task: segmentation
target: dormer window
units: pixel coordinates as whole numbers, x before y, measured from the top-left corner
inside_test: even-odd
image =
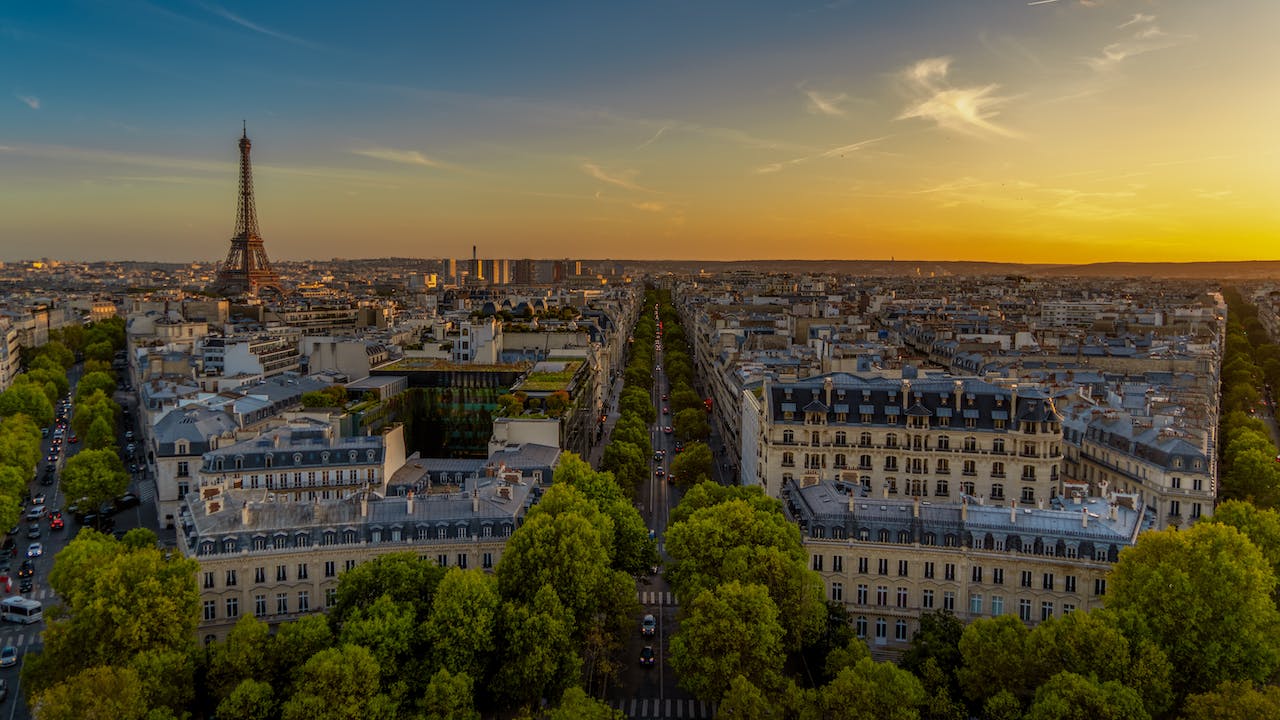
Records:
[[[234,466],[237,471],[243,468],[244,457],[239,455],[234,458]]]
[[[368,449],[366,452],[366,457],[369,462],[374,461],[376,453],[375,449]]]
[[[270,452],[265,455],[265,465],[267,468],[271,468],[273,464],[273,456]]]
[[[294,465],[301,464],[303,457],[302,453],[298,452],[299,453],[294,453],[293,458]]]
[[[357,450],[350,450],[348,454],[349,460],[352,463],[356,462],[357,456]]]
[[[215,470],[219,471],[223,470],[223,459],[219,457],[215,461]]]
[[[322,461],[322,462],[327,464],[329,461],[329,451],[325,451],[321,453]]]
[[[178,440],[175,444],[175,454],[180,455],[186,455],[190,454],[189,442],[185,440]]]

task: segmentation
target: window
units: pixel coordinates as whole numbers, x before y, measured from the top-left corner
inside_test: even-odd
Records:
[[[823,569],[823,555],[814,555],[812,558],[812,570],[821,572]]]
[[[943,609],[947,611],[954,612],[955,610],[955,592],[951,591],[945,591],[943,601]]]
[[[344,570],[348,571],[352,569],[357,565],[357,561],[353,559],[345,560],[344,566]]]
[[[842,583],[836,582],[832,584],[831,593],[832,602],[842,602],[843,595],[843,588]]]
[[[963,452],[977,452],[977,440],[973,437],[966,437],[963,441]]]
[[[1042,586],[1044,590],[1053,590],[1055,577],[1053,573],[1044,573],[1042,577]]]
[[[789,451],[782,453],[782,461],[781,463],[783,467],[795,467],[794,453]]]
[[[183,478],[184,477],[190,477],[189,466],[188,461],[179,461],[177,464],[177,477]],[[182,493],[180,494],[184,495],[187,493]]]
[[[867,634],[868,626],[868,622],[866,618],[860,615],[855,622],[856,633],[858,638],[865,639]]]
[[[993,596],[991,598],[990,608],[991,606],[991,614],[994,618],[1003,614],[1003,609],[1004,601],[1002,596]]]
[[[1054,611],[1054,603],[1049,601],[1043,601],[1041,604],[1041,609],[1040,620],[1045,621],[1053,617]]]
[[[467,569],[468,563],[467,554],[463,553],[459,553],[457,557],[457,567],[463,569]]]
[[[1175,516],[1180,516],[1180,501],[1170,501],[1170,515]]]
[[[276,596],[277,603],[276,614],[288,614],[288,595],[284,593],[278,593]]]
[[[997,453],[1005,453],[1005,442],[1003,438],[997,438],[993,440],[992,452]]]
[[[1074,604],[1068,603],[1064,603],[1062,607],[1063,616],[1075,611],[1076,607]]]
[[[993,568],[992,575],[992,581],[994,584],[1003,585],[1003,568]]]
[[[255,583],[264,583],[266,575],[265,574],[265,567],[256,567],[255,570],[255,575],[254,579]]]
[[[239,601],[237,597],[227,598],[225,603],[226,611],[226,617],[232,619],[239,617],[239,606],[238,608]]]
[[[205,621],[211,621],[216,619],[216,601],[208,600],[203,602],[203,617]]]
[[[909,561],[905,560],[898,560],[898,576],[903,577],[909,577]]]
[[[878,560],[878,575],[888,575],[888,560],[883,558]]]
[[[868,586],[865,584],[858,584],[857,587],[856,603],[859,605],[866,605],[868,600]]]
[[[971,594],[969,600],[969,613],[973,616],[980,616],[983,611],[983,596],[980,594]]]
[[[237,571],[233,569],[228,569],[225,574],[225,585],[228,587],[233,587],[237,585]]]
[[[859,469],[869,470],[872,469],[872,456],[863,454],[859,458]]]
[[[335,577],[337,573],[336,572],[336,561],[325,561],[324,566],[324,576],[328,578],[329,577]]]
[[[1031,571],[1022,571],[1020,579],[1020,586],[1026,588],[1032,587],[1032,575]]]
[[[908,627],[906,621],[900,619],[895,622],[895,640],[900,641],[907,641],[907,631]]]
[[[448,567],[448,561],[447,554],[442,553],[437,555],[437,565],[440,567]]]
[[[887,586],[877,586],[876,595],[876,606],[883,606],[887,605]]]
[[[178,494],[180,498],[186,496],[190,491],[189,484],[186,482],[178,482]]]
[[[872,444],[872,437],[870,433],[864,432],[860,434],[859,441],[859,445],[863,447],[870,447]],[[870,422],[865,415],[863,422]]]
[[[1198,519],[1201,515],[1202,510],[1201,503],[1192,503],[1191,517],[1194,519]]]
[[[287,581],[287,566],[282,564],[277,566],[276,577],[277,581]]]
[[[304,613],[309,611],[309,591],[300,591],[298,594],[298,611]]]
[[[954,563],[946,563],[944,568],[945,574],[945,579],[949,581],[954,581],[956,577],[956,567]]]
[[[843,556],[837,555],[833,556],[832,569],[833,572],[843,572]]]
[[[204,589],[210,589],[214,587],[214,573],[210,571],[204,573],[203,584]]]
[[[993,463],[991,473],[992,477],[997,478],[1001,478],[1005,477],[1005,472],[1004,463],[998,461]],[[993,492],[993,498],[994,496],[994,490]]]
[[[858,572],[862,574],[867,574],[869,561],[867,557],[860,557],[858,560]]]
[[[887,624],[886,620],[882,618],[878,618],[876,621],[876,625],[875,636],[878,641],[883,641],[887,636]]]
[[[927,589],[922,591],[922,609],[932,609],[934,606],[934,590]]]
[[[924,577],[927,579],[933,579],[935,576],[935,563],[931,561],[926,561],[924,564]]]
[[[1097,578],[1094,582],[1094,596],[1100,596],[1105,595],[1106,587],[1106,580],[1103,578]]]
[[[308,579],[308,565],[304,563],[300,563],[297,567],[297,579],[302,580]]]
[[[904,587],[898,587],[896,595],[896,604],[898,608],[906,608],[908,605],[908,589]]]
[[[783,431],[782,438],[782,442],[787,444],[791,444],[795,442],[794,431],[788,429]]]
[[[1029,622],[1031,619],[1031,601],[1028,599],[1020,599],[1018,602],[1018,618],[1024,622]]]
[[[949,484],[947,480],[943,479],[938,479],[936,483],[935,495],[944,497],[949,496]]]
[[[331,608],[336,605],[336,588],[327,588],[325,591],[325,607]]]
[[[972,460],[964,460],[962,466],[962,474],[966,476],[972,476],[976,475],[976,463]]]
[[[847,445],[847,434],[843,431],[837,431],[835,434],[835,444],[841,446]]]
[[[993,483],[991,486],[991,498],[994,500],[1003,500],[1005,496],[1003,483]]]
[[[267,616],[267,596],[264,594],[255,595],[255,616],[260,618]]]
[[[941,459],[937,461],[935,473],[938,474],[950,474],[949,465],[949,461],[946,459]]]
[[[491,569],[493,566],[493,554],[490,552],[485,552],[482,556],[482,565],[483,569]]]
[[[983,579],[983,570],[981,566],[974,566],[971,570],[971,578],[972,582],[982,583]]]

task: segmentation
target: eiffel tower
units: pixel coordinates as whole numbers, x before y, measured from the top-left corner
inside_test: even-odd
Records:
[[[239,196],[235,230],[227,257],[218,270],[216,280],[209,290],[225,296],[256,295],[263,291],[283,292],[278,275],[272,267],[267,257],[258,224],[255,207],[250,159],[251,142],[247,137],[247,126],[239,140],[240,158]]]

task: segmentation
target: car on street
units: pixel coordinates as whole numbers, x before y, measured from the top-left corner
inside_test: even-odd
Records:
[[[660,467],[655,470],[655,476],[660,478],[665,476],[665,469]]]
[[[674,448],[676,453],[682,452],[684,448],[682,441],[678,440],[674,442]]]
[[[641,627],[641,634],[646,637],[655,635],[656,629],[656,621],[654,615],[650,614],[646,614],[642,620]]]
[[[24,578],[20,580],[19,592],[24,594],[33,592],[34,583],[32,578]]]
[[[132,430],[128,430],[130,431],[126,431],[125,436],[126,440],[133,440],[134,436],[134,434]]]
[[[644,646],[641,651],[640,656],[640,664],[643,666],[650,667],[654,665],[656,660],[654,651],[652,646]]]
[[[27,535],[27,539],[37,539],[41,537],[41,532],[39,524],[34,522],[29,525]]]
[[[69,443],[72,444],[76,444],[79,442],[78,437],[77,435],[73,434],[70,436]]]
[[[27,558],[35,558],[43,556],[43,548],[41,543],[36,542],[29,545],[27,551]]]
[[[49,522],[50,528],[48,528],[52,531],[62,530],[65,526],[65,522],[60,514],[51,518]]]
[[[114,502],[114,506],[116,511],[138,506],[140,501],[138,497],[131,493],[127,493],[116,498]]]
[[[0,652],[0,667],[14,667],[17,663],[17,649],[13,646],[5,646]]]
[[[34,573],[34,562],[30,559],[24,559],[17,574],[19,578],[33,577]]]
[[[44,514],[44,508],[43,504],[36,504],[27,511],[26,516],[27,520],[33,520],[40,519]]]
[[[662,410],[662,414],[665,415],[669,415],[670,413],[670,409],[668,406],[664,406]]]
[[[665,426],[663,430],[664,434],[672,434],[674,429],[670,426]]]
[[[38,493],[33,497],[32,501],[34,505],[41,506],[45,505],[46,498],[43,493]]]
[[[661,399],[664,401],[668,400],[668,394],[664,393],[661,395]]]

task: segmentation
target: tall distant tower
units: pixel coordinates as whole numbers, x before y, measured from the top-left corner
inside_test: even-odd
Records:
[[[272,267],[267,257],[258,224],[254,199],[250,155],[251,143],[247,136],[247,127],[239,141],[240,159],[239,196],[235,230],[227,257],[219,269],[211,290],[224,296],[241,295],[255,295],[264,290],[282,291],[279,277]]]

